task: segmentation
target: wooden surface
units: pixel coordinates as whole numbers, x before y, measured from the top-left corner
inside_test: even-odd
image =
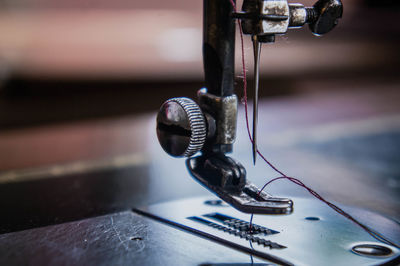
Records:
[[[69,79],[108,79],[187,80],[193,79],[202,80],[203,74],[201,54],[202,22],[202,1],[180,1],[174,0],[163,2],[153,0],[144,2],[119,0],[110,3],[103,1],[34,1],[17,0],[4,3],[0,13],[0,79],[6,79],[15,75],[34,78]],[[346,0],[343,18],[336,29],[322,38],[313,37],[307,26],[300,30],[289,30],[288,35],[284,37],[278,37],[273,47],[265,45],[261,57],[262,66],[260,74],[270,76],[286,76],[334,72],[344,73],[348,71],[369,72],[380,71],[393,72],[393,66],[398,68],[400,61],[397,50],[400,29],[395,18],[400,14],[397,8],[374,8],[367,6],[366,1]],[[251,62],[252,52],[246,49],[247,61]],[[304,0],[303,4],[310,6],[316,1]],[[246,47],[251,47],[250,38],[246,38]],[[237,73],[242,69],[238,63]],[[238,59],[240,49],[236,49]]]

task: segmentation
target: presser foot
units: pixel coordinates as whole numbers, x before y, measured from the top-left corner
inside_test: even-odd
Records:
[[[211,156],[200,156],[187,159],[186,163],[189,170],[194,179],[201,183],[205,187],[227,203],[238,210],[245,213],[262,214],[290,214],[293,210],[293,201],[289,199],[275,197],[265,192],[261,192],[255,185],[250,182],[246,181],[246,172],[244,167],[238,162],[233,159],[222,154],[216,154]]]

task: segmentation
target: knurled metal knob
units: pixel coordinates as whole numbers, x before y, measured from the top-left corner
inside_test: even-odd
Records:
[[[177,157],[189,157],[201,150],[205,142],[207,133],[205,118],[199,106],[192,100],[188,98],[180,97],[182,98],[172,98],[165,102],[161,107],[157,117],[157,134],[160,144],[165,151],[172,156]]]
[[[317,35],[322,35],[330,31],[337,25],[340,18],[342,18],[343,12],[343,6],[341,0],[318,0],[312,8],[307,8],[307,19],[310,28],[313,33]]]

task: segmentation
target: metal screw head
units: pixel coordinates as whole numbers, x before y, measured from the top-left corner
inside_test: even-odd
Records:
[[[317,35],[322,35],[330,31],[338,24],[338,20],[342,17],[343,11],[343,6],[341,0],[318,0],[313,7],[314,15],[313,21],[309,21],[309,25],[312,32]]]
[[[393,251],[389,248],[388,247],[376,244],[359,244],[355,246],[352,249],[353,252],[359,255],[367,256],[380,257],[385,256],[389,256],[393,254]]]
[[[158,139],[163,149],[172,156],[177,157],[189,157],[202,149],[206,138],[206,124],[204,116],[201,111],[200,107],[191,99],[181,97],[183,98],[174,98],[165,102],[161,107],[157,117],[157,133]]]

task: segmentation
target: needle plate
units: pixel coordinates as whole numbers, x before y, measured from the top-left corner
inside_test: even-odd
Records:
[[[294,213],[286,215],[255,215],[251,231],[249,221],[250,215],[239,212],[222,201],[208,198],[193,198],[152,205],[146,208],[136,209],[134,211],[141,214],[238,250],[249,253],[271,262],[284,265],[377,265],[389,263],[398,263],[400,258],[400,251],[396,248],[377,241],[362,229],[319,202],[313,199],[294,198]],[[378,231],[394,241],[400,240],[400,225],[392,220],[371,212],[354,208],[345,207],[344,209],[349,212],[362,222]],[[383,253],[376,252],[370,248],[362,250],[366,252],[354,252],[354,248],[367,245],[391,251]]]

